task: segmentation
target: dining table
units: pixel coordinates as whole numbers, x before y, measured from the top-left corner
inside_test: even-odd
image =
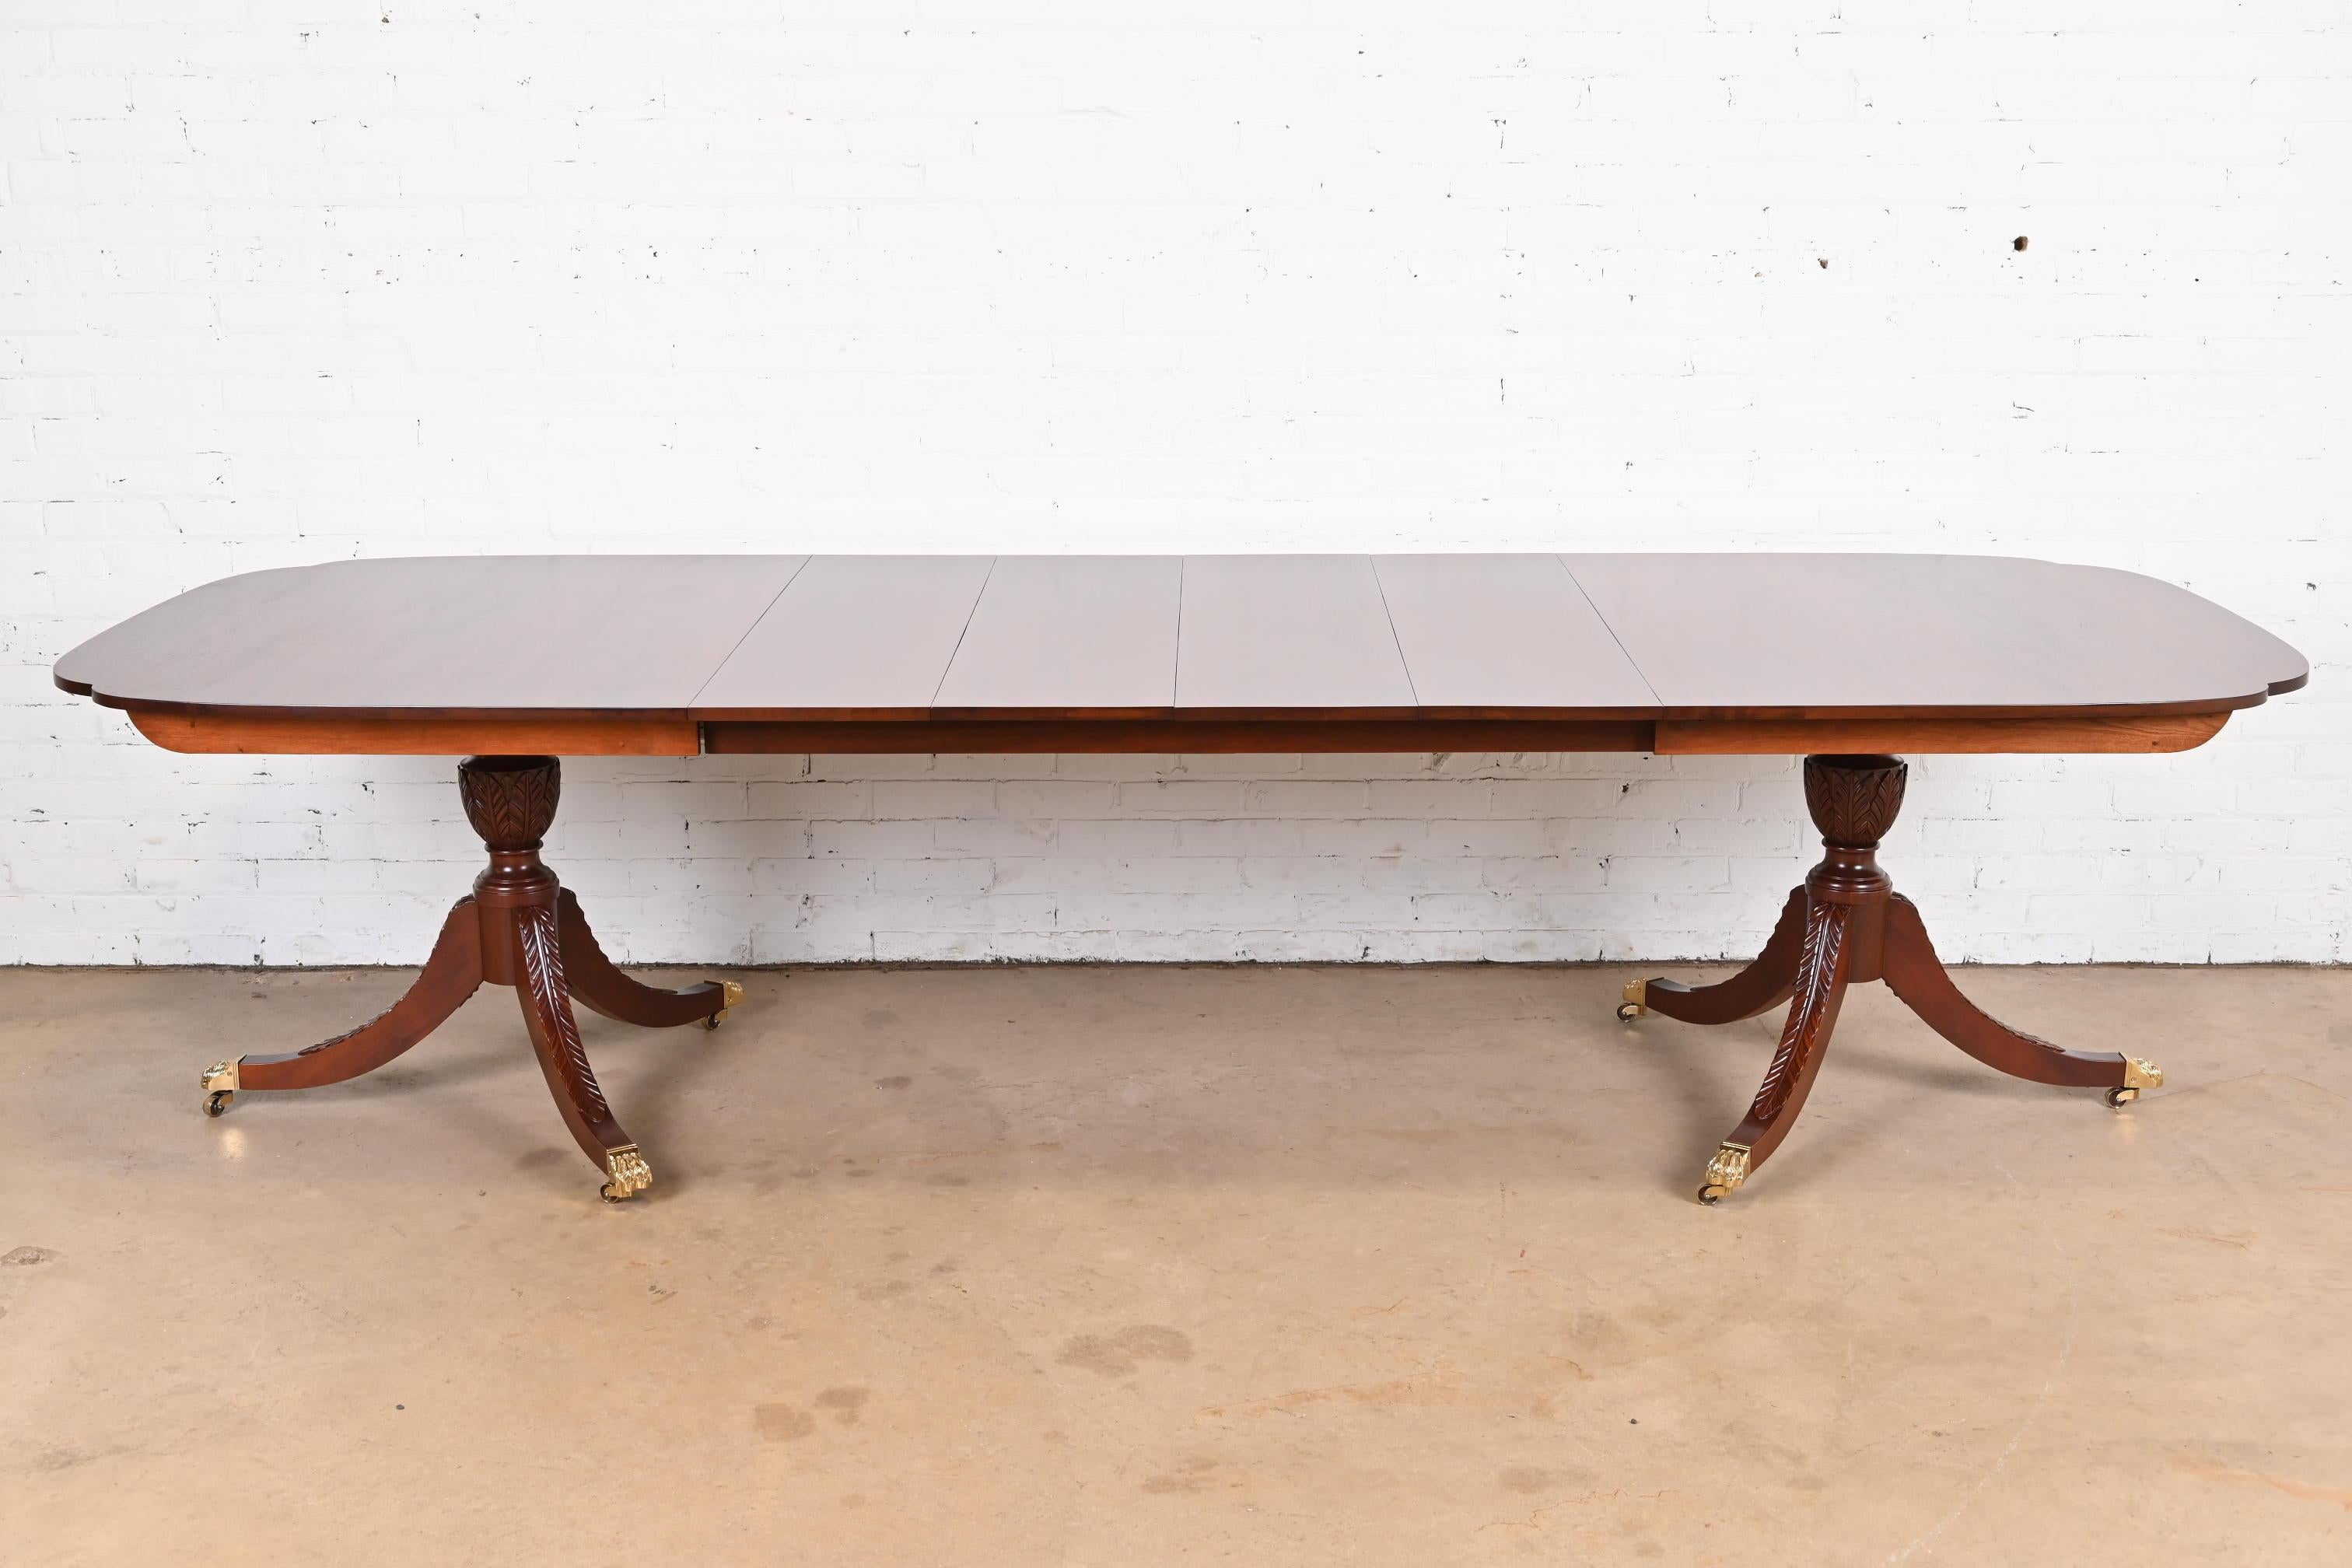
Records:
[[[384,1014],[341,1035],[285,1053],[226,1056],[201,1075],[205,1110],[217,1117],[242,1095],[320,1088],[363,1076],[408,1051],[485,984],[512,987],[554,1103],[613,1202],[646,1190],[653,1169],[598,1086],[572,1004],[639,1026],[718,1025],[743,996],[735,981],[652,987],[614,965],[541,848],[558,811],[562,757],[796,753],[1623,752],[1801,757],[1804,803],[1823,843],[1753,963],[1708,985],[1631,979],[1617,1012],[1716,1025],[1789,1009],[1750,1106],[1707,1157],[1696,1194],[1711,1205],[1746,1184],[1787,1137],[1816,1078],[1848,988],[1880,980],[1941,1037],[1996,1071],[2126,1104],[2164,1079],[2134,1041],[2058,1046],[1996,1022],[1963,996],[1875,853],[1903,805],[1907,755],[2174,753],[2210,742],[2236,713],[2305,683],[2306,660],[2273,634],[2186,588],[2120,569],[1993,555],[1728,552],[1103,555],[547,554],[342,560],[246,573],[194,587],[100,632],[56,662],[56,684],[121,712],[142,736],[174,752],[447,757],[488,864],[450,910],[416,980]]]

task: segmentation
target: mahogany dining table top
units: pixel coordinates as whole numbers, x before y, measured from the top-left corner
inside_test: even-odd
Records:
[[[2186,589],[2121,570],[1981,555],[1730,553],[1111,556],[587,555],[425,557],[350,561],[243,574],[183,593],[80,644],[56,665],[58,685],[127,711],[144,734],[174,750],[356,753],[499,752],[675,755],[704,752],[1611,750],[1678,752],[2172,751],[2202,742],[2234,711],[2304,683],[2306,661],[2281,639]]]

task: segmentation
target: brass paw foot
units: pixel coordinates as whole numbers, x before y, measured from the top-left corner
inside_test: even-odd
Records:
[[[627,1145],[611,1152],[607,1157],[608,1180],[600,1189],[601,1195],[609,1203],[620,1203],[650,1186],[653,1179],[649,1165],[635,1145]]]
[[[1622,990],[1622,999],[1616,1010],[1616,1016],[1620,1022],[1633,1022],[1649,1012],[1646,1004],[1646,980],[1635,980],[1625,983]]]
[[[2138,1098],[2143,1088],[2161,1087],[2164,1080],[2163,1069],[2146,1058],[2125,1056],[2124,1060],[2125,1081],[2123,1085],[2105,1090],[2105,1103],[2112,1108],[2119,1109]]]
[[[235,1100],[239,1087],[238,1077],[239,1059],[216,1062],[202,1074],[201,1085],[205,1093],[204,1110],[207,1116],[216,1118],[224,1114]]]
[[[1706,1205],[1717,1204],[1745,1182],[1750,1171],[1751,1152],[1748,1146],[1726,1141],[1720,1145],[1707,1166],[1703,1183],[1696,1194],[1698,1201]]]
[[[722,1005],[702,1021],[705,1029],[715,1030],[724,1021],[732,1008],[741,1004],[744,994],[743,986],[739,983],[730,980],[719,982],[723,988]]]

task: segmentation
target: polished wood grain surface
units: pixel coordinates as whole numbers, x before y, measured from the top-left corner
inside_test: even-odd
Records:
[[[1175,557],[1002,557],[995,564],[930,706],[946,716],[984,710],[1024,710],[1113,714],[1165,711],[1174,701],[1183,563]]]
[[[1418,704],[1425,710],[1643,711],[1656,707],[1655,696],[1560,559],[1550,555],[1420,554],[1374,558],[1375,569]]]
[[[694,708],[701,716],[753,716],[814,710],[845,710],[878,717],[918,717],[929,711],[994,564],[985,556],[814,557],[748,630],[701,689]]]
[[[1242,738],[1281,749],[1446,749],[1470,730],[1363,728],[1494,720],[1536,738],[1552,722],[1595,721],[1591,744],[1675,752],[2177,750],[2209,736],[2231,711],[2301,683],[2305,663],[2277,637],[2184,589],[2123,572],[2001,558],[1868,555],[1423,555],[1144,557],[504,557],[384,560],[249,574],[191,591],[104,631],[58,662],[58,684],[133,711],[142,731],[176,749],[384,752],[473,748],[588,754],[732,750],[881,722],[916,726],[875,750],[934,750],[992,737],[1065,749],[1230,749]]]
[[[121,624],[67,654],[55,669],[59,685],[139,704],[292,710],[395,711],[442,716],[589,710],[684,712],[706,679],[809,558],[800,556],[492,556],[394,558],[256,572],[205,584]]]
[[[2305,675],[2303,658],[2279,639],[2186,590],[2131,573],[2001,557],[1749,553],[1581,555],[1565,559],[1666,710],[1684,717],[1760,717],[1776,712],[1916,712],[1926,709],[2017,715],[2045,709],[2146,710],[2252,700]]]
[[[1409,713],[1417,702],[1370,556],[1337,555],[1187,556],[1186,560],[1175,700],[1177,708],[1248,712],[1302,708]]]

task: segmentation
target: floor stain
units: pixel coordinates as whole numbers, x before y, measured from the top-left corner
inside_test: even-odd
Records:
[[[1181,1363],[1191,1361],[1194,1351],[1188,1337],[1171,1327],[1146,1324],[1130,1326],[1108,1336],[1087,1334],[1074,1336],[1065,1342],[1056,1358],[1057,1362],[1109,1376],[1125,1376],[1133,1373],[1141,1361]]]
[[[1336,1401],[1395,1407],[1451,1405],[1470,1403],[1470,1395],[1438,1374],[1370,1384],[1332,1385],[1293,1390],[1265,1398],[1203,1407],[1200,1413],[1203,1418],[1287,1413],[1312,1405]]]
[[[1210,1456],[1194,1456],[1183,1461],[1176,1470],[1150,1477],[1142,1481],[1140,1489],[1147,1493],[1162,1495],[1202,1492],[1215,1487],[1235,1488],[1241,1484],[1238,1479],[1222,1479],[1215,1476],[1218,1461]]]
[[[31,1266],[42,1264],[54,1260],[58,1255],[52,1249],[36,1246],[20,1246],[0,1256],[0,1266]]]
[[[837,1425],[853,1426],[858,1422],[864,1406],[870,1398],[870,1391],[861,1386],[844,1386],[827,1389],[816,1394],[814,1404],[820,1408],[833,1411]]]
[[[2181,1227],[2159,1227],[2159,1233],[2185,1239],[2199,1240],[2238,1250],[2245,1250],[2251,1244],[2252,1237],[2233,1237]]]
[[[754,1426],[762,1438],[774,1442],[791,1441],[807,1436],[816,1429],[814,1416],[787,1404],[776,1403],[762,1403],[753,1407]]]
[[[908,1089],[913,1080],[910,1075],[893,1075],[875,1079],[876,1088],[886,1089],[901,1090]]]
[[[2172,1458],[2177,1468],[2208,1479],[2265,1487],[2297,1500],[2329,1503],[2352,1513],[2352,1489],[2321,1486],[2262,1472],[2240,1468],[2193,1452],[2179,1451]]]
[[[1537,1467],[1517,1466],[1506,1468],[1497,1476],[1498,1485],[1505,1490],[1524,1495],[1538,1495],[1546,1490],[1558,1478],[1558,1472]]]
[[[906,1280],[892,1280],[882,1283],[860,1287],[856,1293],[861,1300],[875,1301],[887,1300],[905,1295],[912,1289],[912,1286]]]

